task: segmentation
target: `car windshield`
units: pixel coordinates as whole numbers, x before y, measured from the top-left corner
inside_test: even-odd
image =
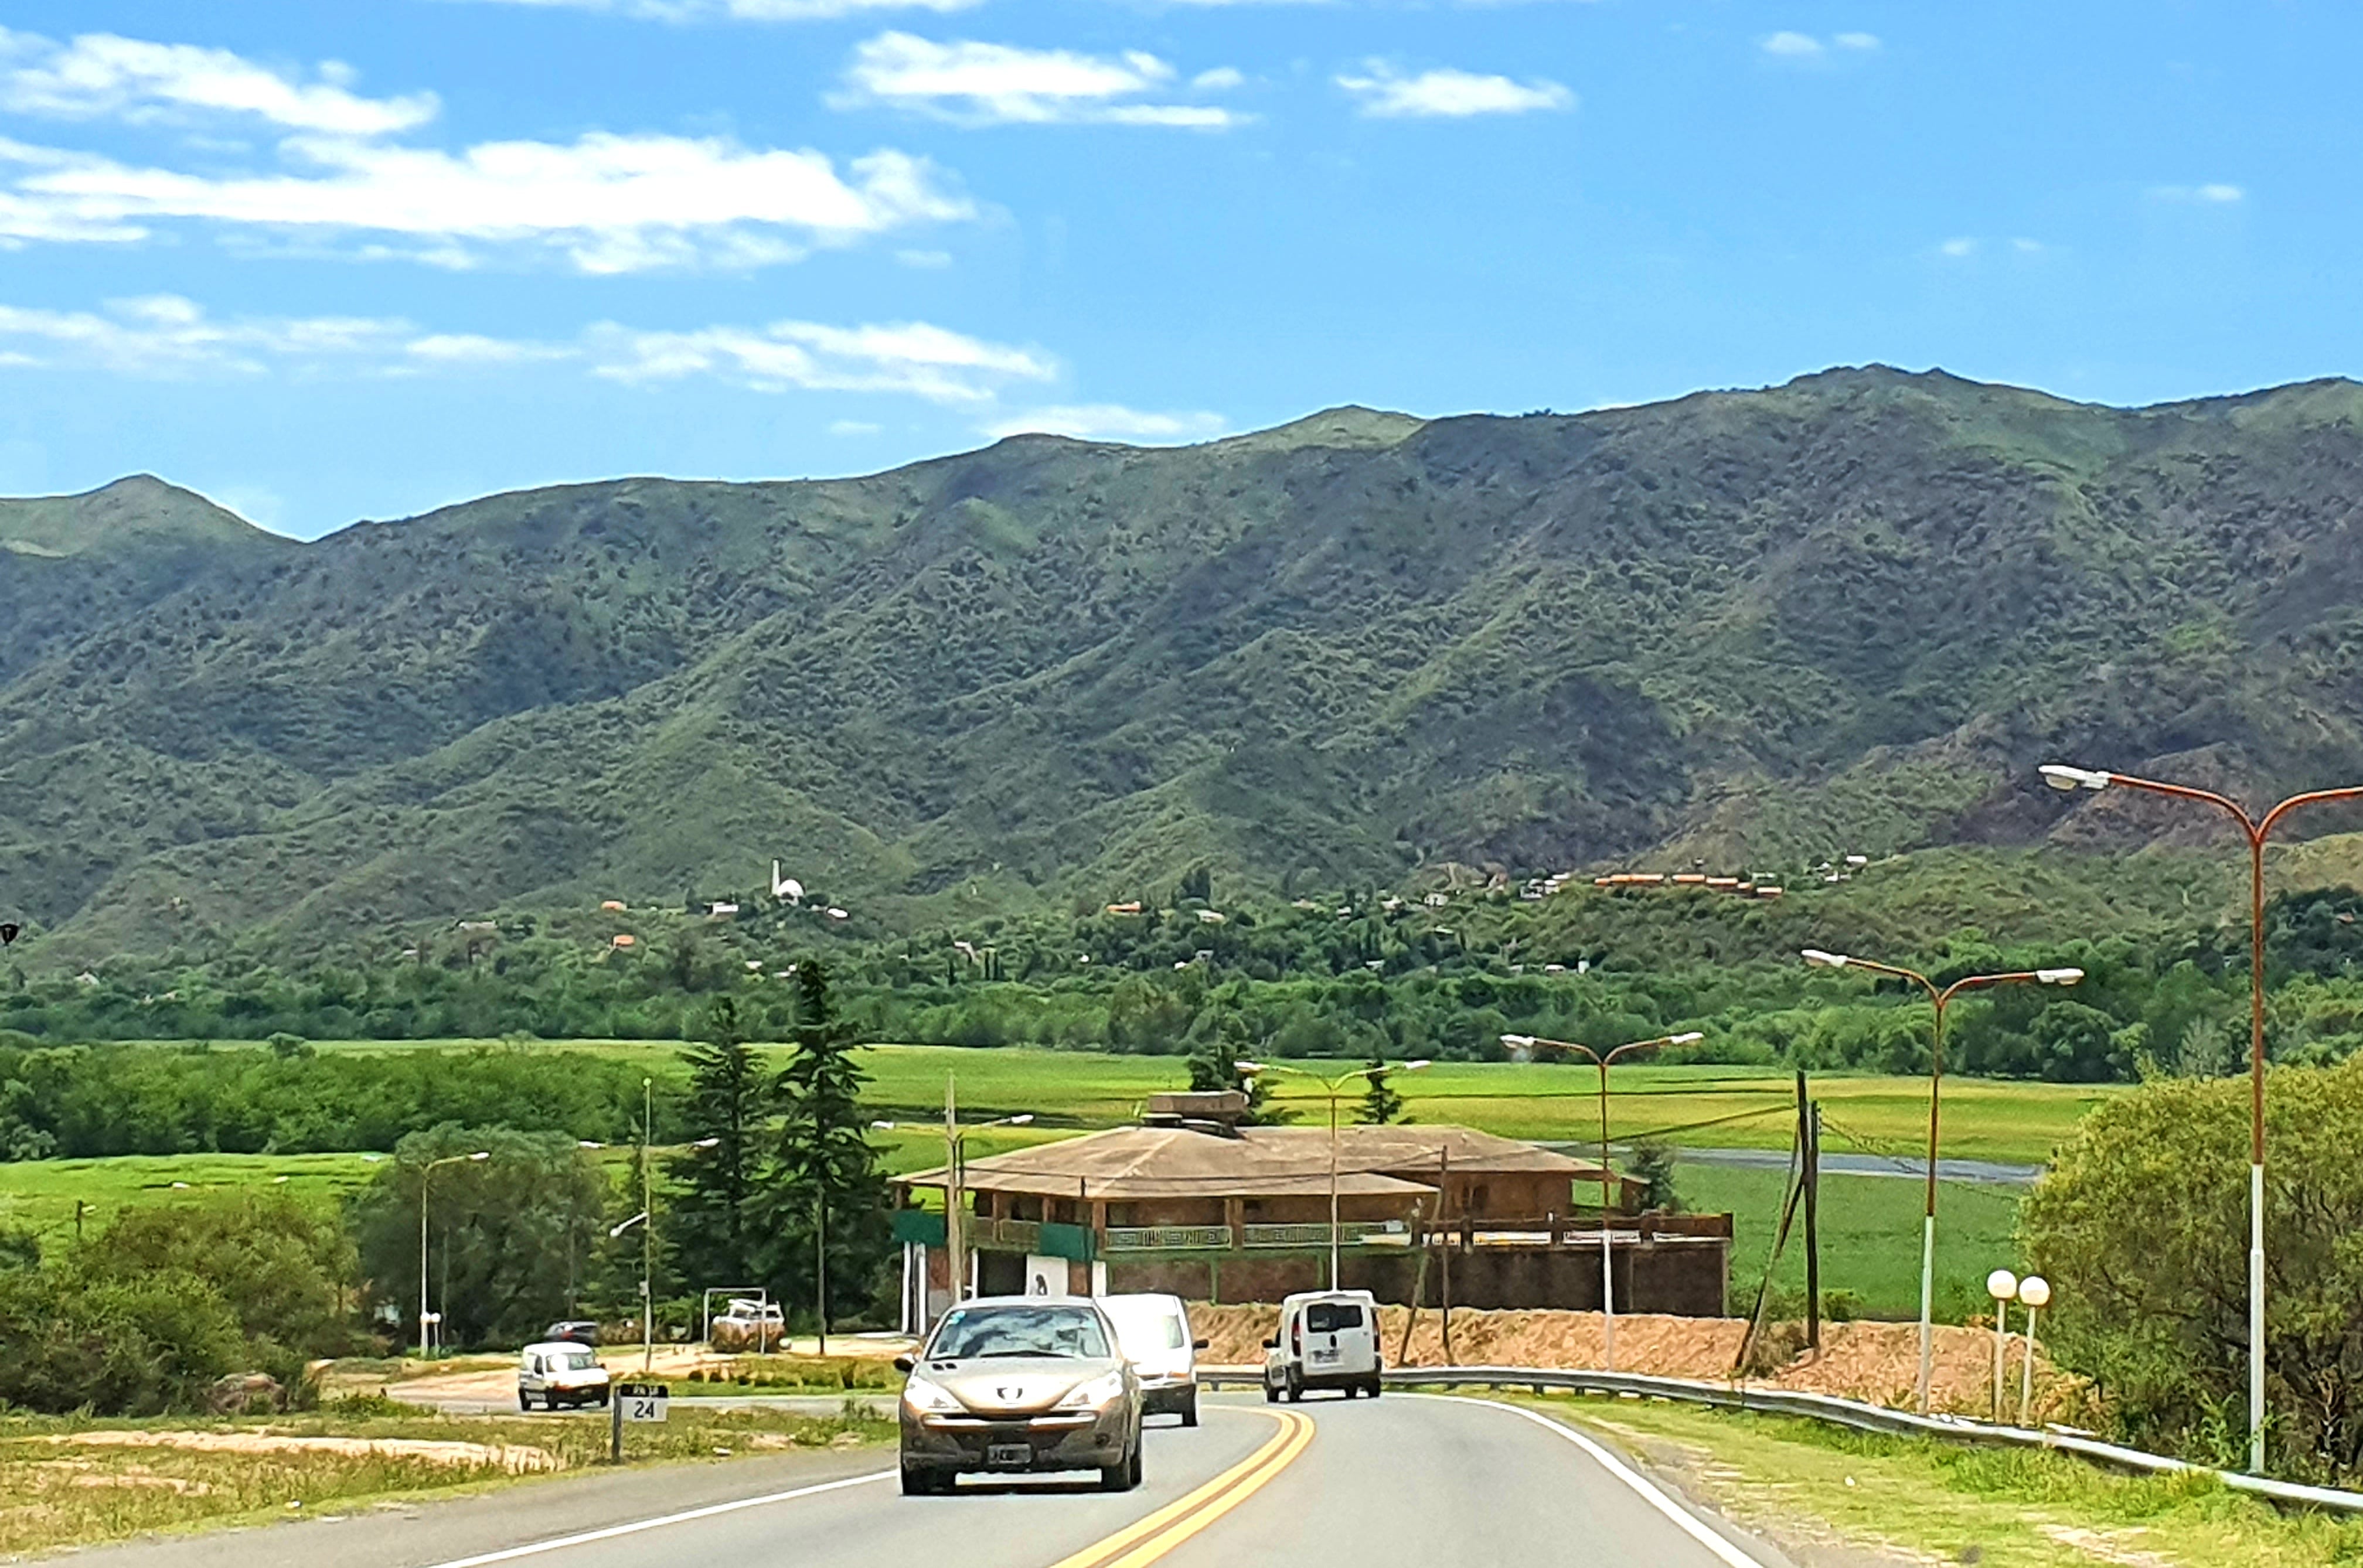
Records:
[[[597,1365],[595,1358],[591,1352],[584,1350],[563,1353],[553,1358],[557,1368],[569,1371],[590,1370]]]
[[[929,1360],[960,1360],[991,1357],[1033,1356],[1104,1358],[1110,1353],[1099,1314],[1084,1307],[1010,1306],[955,1309],[939,1324],[928,1353]]]
[[[1182,1317],[1169,1303],[1112,1299],[1103,1302],[1103,1308],[1115,1327],[1119,1344],[1127,1355],[1136,1356],[1182,1349],[1186,1343],[1186,1326]]]

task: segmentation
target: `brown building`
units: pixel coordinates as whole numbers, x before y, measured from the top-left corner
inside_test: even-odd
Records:
[[[1245,1097],[1217,1094],[1154,1096],[1143,1123],[968,1162],[959,1184],[964,1248],[972,1288],[986,1293],[1170,1291],[1196,1300],[1267,1302],[1327,1283],[1333,1147],[1326,1129],[1237,1126]],[[1447,1126],[1351,1126],[1338,1130],[1336,1178],[1340,1283],[1392,1301],[1476,1307],[1600,1308],[1601,1172],[1598,1165],[1470,1129]],[[1605,1218],[1618,1309],[1714,1316],[1725,1310],[1731,1217],[1639,1213],[1637,1184],[1612,1176],[1614,1201]],[[951,1297],[941,1195],[948,1175],[941,1169],[897,1177],[896,1233],[905,1245],[904,1325],[932,1321]],[[922,1208],[921,1189],[939,1196]]]

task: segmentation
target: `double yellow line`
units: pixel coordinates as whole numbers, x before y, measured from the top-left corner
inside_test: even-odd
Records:
[[[1120,1531],[1054,1564],[1051,1568],[1141,1568],[1161,1558],[1232,1511],[1284,1470],[1312,1441],[1315,1426],[1310,1418],[1292,1410],[1252,1412],[1275,1418],[1281,1427],[1277,1434],[1245,1460],[1189,1494]]]

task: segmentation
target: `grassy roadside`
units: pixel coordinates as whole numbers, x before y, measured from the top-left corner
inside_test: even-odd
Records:
[[[366,1398],[339,1401],[324,1411],[229,1422],[200,1418],[99,1422],[19,1417],[0,1418],[0,1556],[116,1540],[140,1534],[306,1516],[338,1515],[430,1496],[452,1496],[595,1466],[605,1460],[609,1426],[592,1419],[453,1417]],[[856,1412],[817,1418],[771,1410],[684,1409],[676,1404],[666,1424],[630,1429],[627,1450],[634,1463],[687,1462],[740,1454],[882,1443],[893,1437],[892,1425]]]
[[[1805,1421],[1646,1401],[1518,1397],[1509,1400],[1594,1431],[1680,1484],[1693,1497],[1778,1545],[1805,1568],[1871,1568],[1871,1564],[1976,1563],[1984,1568],[2055,1568],[2061,1563],[2124,1564],[2135,1568],[2302,1568],[2363,1562],[2363,1523],[2313,1514],[2286,1514],[2200,1479],[2122,1477],[2066,1456],[1861,1434]]]

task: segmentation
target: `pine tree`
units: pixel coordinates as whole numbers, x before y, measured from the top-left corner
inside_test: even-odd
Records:
[[[748,1046],[737,1003],[726,995],[708,1005],[703,1019],[704,1041],[681,1054],[690,1069],[690,1085],[683,1108],[691,1145],[665,1161],[665,1174],[678,1189],[667,1218],[667,1242],[677,1269],[692,1287],[742,1286],[753,1281],[761,1133],[767,1099],[758,1060]]]
[[[1241,1091],[1248,1096],[1248,1110],[1240,1120],[1242,1125],[1279,1125],[1292,1119],[1292,1113],[1268,1106],[1266,1087],[1262,1077],[1248,1075],[1238,1066],[1248,1043],[1246,1022],[1235,1014],[1225,1018],[1219,1028],[1186,1058],[1192,1092]]]
[[[1679,1213],[1684,1207],[1676,1188],[1678,1156],[1673,1147],[1659,1140],[1642,1139],[1633,1143],[1628,1162],[1629,1175],[1644,1187],[1640,1201],[1643,1209]]]
[[[797,966],[797,1019],[794,1053],[773,1084],[772,1099],[782,1118],[765,1186],[767,1275],[783,1300],[804,1309],[815,1309],[819,1297],[819,1262],[825,1235],[829,1320],[860,1311],[873,1300],[893,1247],[887,1193],[859,1101],[867,1076],[854,1056],[855,1032],[836,1013],[825,966],[808,958]]]
[[[1386,1082],[1391,1074],[1382,1059],[1373,1056],[1369,1065],[1366,1090],[1358,1111],[1357,1120],[1363,1124],[1384,1125],[1405,1120],[1403,1098]]]

